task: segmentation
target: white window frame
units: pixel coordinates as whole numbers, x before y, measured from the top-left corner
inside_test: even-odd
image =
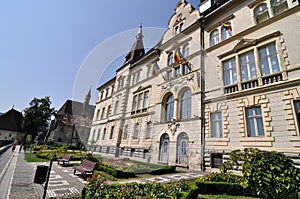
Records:
[[[223,137],[223,133],[222,118],[222,112],[218,111],[219,112],[212,112],[211,115],[211,137],[214,138],[221,138]]]
[[[263,114],[262,110],[260,106],[256,106],[254,107],[249,107],[245,109],[246,120],[247,130],[247,136],[250,137],[264,137],[265,135],[264,129]],[[253,120],[254,129],[254,133],[250,128],[250,121]],[[263,129],[259,129],[259,126],[263,127],[261,128]],[[251,115],[248,114],[248,110],[251,114]],[[259,115],[258,111],[259,109],[260,113]],[[260,131],[261,130],[263,131]]]

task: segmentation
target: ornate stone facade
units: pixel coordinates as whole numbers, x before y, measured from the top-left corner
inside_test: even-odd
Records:
[[[297,1],[290,0],[282,1],[249,0],[245,1],[203,1],[197,10],[184,0],[180,0],[176,6],[174,15],[169,20],[168,28],[157,45],[146,53],[143,48],[142,27],[138,31],[136,39],[122,66],[118,69],[115,77],[98,88],[99,94],[89,139],[90,149],[103,155],[125,157],[155,163],[174,165],[194,169],[211,169],[218,168],[232,150],[248,147],[256,147],[266,150],[277,150],[296,158],[300,152],[299,136],[300,122],[300,57],[297,52],[300,45],[298,37],[300,33],[299,25],[300,7]]]

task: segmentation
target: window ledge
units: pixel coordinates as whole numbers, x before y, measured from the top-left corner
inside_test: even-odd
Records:
[[[228,146],[228,142],[231,140],[228,138],[206,138],[206,140],[205,140],[207,145],[210,146]]]
[[[275,140],[274,137],[248,137],[246,138],[241,138],[240,141],[242,142],[243,146],[252,147],[272,147],[272,142],[276,141]]]

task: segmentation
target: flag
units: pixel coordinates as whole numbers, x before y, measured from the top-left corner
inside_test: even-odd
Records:
[[[231,23],[222,23],[222,27],[223,27],[227,30],[232,31],[232,28]]]
[[[174,55],[174,58],[175,62],[180,62],[180,61],[183,57],[180,51],[180,49],[177,49]]]
[[[160,69],[158,63],[156,62],[154,66],[153,64],[152,71],[152,75],[156,75],[159,69]]]

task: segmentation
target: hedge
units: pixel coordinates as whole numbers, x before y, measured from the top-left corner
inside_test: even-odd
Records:
[[[252,196],[256,196],[256,194],[254,193],[250,193],[252,192],[248,189],[243,188],[239,183],[218,182],[198,181],[197,181],[196,184],[198,188],[197,191],[200,194],[222,194],[235,195]]]

